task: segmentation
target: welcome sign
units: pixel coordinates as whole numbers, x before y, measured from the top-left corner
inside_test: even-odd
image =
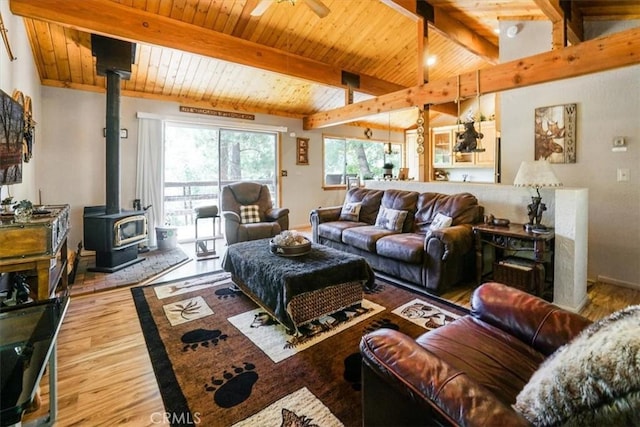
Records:
[[[218,110],[196,107],[180,106],[179,111],[183,112],[201,114],[209,115],[214,116],[231,118],[249,120],[255,120],[255,115],[251,114],[240,113]]]

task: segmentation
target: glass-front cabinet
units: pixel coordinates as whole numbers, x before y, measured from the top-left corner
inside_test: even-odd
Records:
[[[454,135],[450,127],[445,127],[441,128],[434,128],[432,131],[433,166],[437,167],[452,166],[452,160],[453,140]]]
[[[478,148],[482,148],[485,150],[481,152],[462,153],[454,151],[457,132],[462,131],[462,126],[447,126],[432,128],[431,133],[431,142],[433,157],[433,166],[437,168],[458,167],[464,168],[471,167],[493,168],[495,161],[496,138],[495,121],[484,121],[475,125],[477,130],[484,135],[480,142]]]

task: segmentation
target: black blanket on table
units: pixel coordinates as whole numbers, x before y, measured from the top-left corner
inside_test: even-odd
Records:
[[[364,258],[314,243],[309,254],[295,257],[287,257],[276,255],[270,252],[269,245],[270,238],[233,244],[228,247],[222,262],[223,269],[231,273],[245,284],[262,304],[272,310],[276,316],[285,326],[295,329],[286,310],[288,304],[295,296],[330,286],[353,281],[361,281],[368,287],[373,287],[375,278],[373,271]]]

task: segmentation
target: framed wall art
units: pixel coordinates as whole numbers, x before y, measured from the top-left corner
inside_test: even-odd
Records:
[[[297,138],[296,161],[296,165],[309,165],[309,138]]]
[[[25,125],[23,108],[19,103],[5,92],[0,90],[0,127],[3,131],[0,134],[0,186],[20,183],[22,182],[23,162],[23,149],[24,131]]]
[[[554,106],[535,108],[535,160],[546,160],[552,163],[576,163],[576,128],[577,104],[567,104]]]

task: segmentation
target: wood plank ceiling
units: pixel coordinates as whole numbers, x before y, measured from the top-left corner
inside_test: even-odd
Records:
[[[307,59],[383,83],[384,89],[355,92],[354,102],[404,87],[416,86],[422,75],[421,65],[423,40],[419,22],[380,0],[322,0],[331,12],[322,20],[301,0],[274,1],[262,16],[250,16],[259,0],[89,0],[97,15],[104,11],[105,20],[98,29],[79,24],[71,21],[59,11],[74,0],[43,0],[45,12],[33,13],[29,0],[11,0],[12,12],[23,16],[38,71],[43,85],[104,92],[106,78],[96,75],[95,60],[91,54],[91,32],[136,42],[137,46],[131,79],[123,82],[123,95],[128,96],[176,101],[181,104],[231,111],[265,113],[291,117],[300,117],[345,106],[345,87],[316,80],[293,77],[299,65],[296,58]],[[524,0],[514,1],[430,0],[428,4],[456,21],[456,29],[467,29],[497,48],[498,37],[495,31],[500,20],[535,20],[548,19],[538,5],[542,0]],[[489,66],[491,62],[461,46],[461,39],[450,30],[442,31],[430,26],[428,33],[428,55],[438,58],[428,71],[429,81],[437,80]],[[219,52],[196,53],[199,40],[180,39],[186,29],[197,28],[285,52],[286,63],[278,66],[279,72],[251,66],[251,52],[228,53],[242,64],[220,59]],[[149,37],[124,36],[121,27],[127,22],[109,21],[108,9],[122,8],[122,16],[162,17],[176,22],[175,33],[154,43],[141,42]],[[573,1],[584,19],[640,19],[640,1],[589,1]],[[413,110],[372,117],[358,124],[366,126],[405,129],[414,125],[417,113]],[[304,71],[313,77],[313,68]],[[413,3],[399,0],[398,4]]]

